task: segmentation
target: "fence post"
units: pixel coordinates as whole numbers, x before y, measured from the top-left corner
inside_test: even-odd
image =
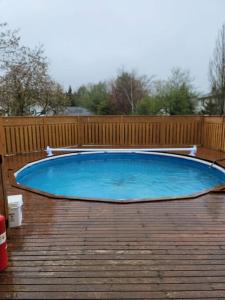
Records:
[[[166,131],[166,119],[163,117],[160,118],[160,124],[159,122],[160,126],[159,130],[160,140],[160,145],[165,146],[166,144],[166,135],[165,137]]]
[[[42,117],[43,131],[44,146],[44,150],[47,146],[51,146],[52,148],[52,145],[49,145],[48,132],[48,126],[46,120],[47,120],[47,116],[43,116],[45,117]]]
[[[84,144],[84,118],[80,116],[78,116],[78,147],[82,147]],[[88,118],[87,116],[86,118]]]
[[[0,154],[5,155],[6,153],[6,145],[5,134],[3,124],[3,117],[0,117]]]
[[[7,221],[8,217],[8,213],[6,197],[5,189],[4,184],[3,162],[3,157],[4,156],[0,155],[0,214],[4,215]]]
[[[200,139],[200,143],[203,148],[205,144],[205,116],[201,116],[201,124]]]
[[[225,141],[224,143],[225,137],[225,116],[223,116],[222,119],[222,131],[221,142],[221,146],[220,151],[225,151]]]

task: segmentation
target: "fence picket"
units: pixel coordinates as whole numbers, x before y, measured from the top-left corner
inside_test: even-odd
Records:
[[[149,147],[168,146],[172,147],[179,146],[185,146],[195,144],[202,145],[207,148],[218,150],[225,151],[225,117],[214,116],[210,117],[206,116],[90,116],[86,117],[72,116],[55,116],[51,117],[0,117],[0,137],[1,141],[0,148],[0,153],[5,154],[12,154],[30,152],[43,150],[48,145],[55,147],[80,146],[97,146],[120,147],[133,147],[144,146]]]

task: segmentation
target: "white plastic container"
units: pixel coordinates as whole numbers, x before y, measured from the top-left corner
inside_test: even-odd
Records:
[[[23,200],[22,195],[13,195],[7,197],[8,199],[8,209],[9,215],[8,213],[9,221],[9,226],[10,228],[14,227],[18,227],[21,226],[22,222],[22,210]]]

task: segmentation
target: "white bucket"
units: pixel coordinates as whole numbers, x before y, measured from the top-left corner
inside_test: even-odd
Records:
[[[9,227],[17,227],[21,226],[22,222],[22,208],[23,202],[22,195],[13,195],[7,197],[8,199],[8,203],[9,221]]]

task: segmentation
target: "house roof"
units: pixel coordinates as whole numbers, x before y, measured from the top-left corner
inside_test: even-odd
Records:
[[[79,115],[86,116],[93,115],[93,113],[85,108],[77,106],[68,106],[70,107],[66,107],[65,110],[60,113],[60,115]]]

